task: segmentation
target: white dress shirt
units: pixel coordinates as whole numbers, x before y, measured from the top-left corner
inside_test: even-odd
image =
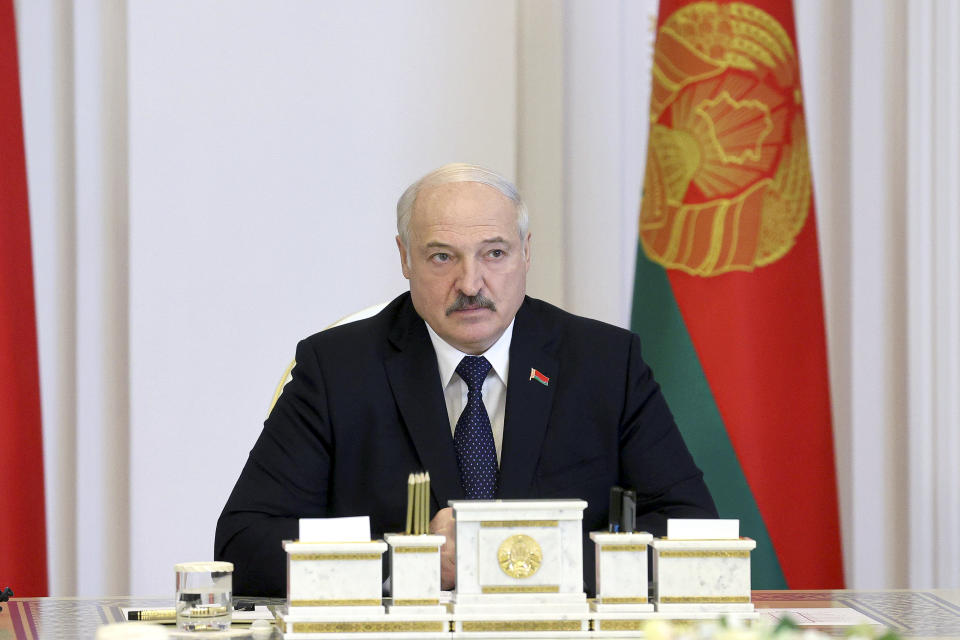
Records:
[[[500,460],[503,436],[508,370],[509,352],[512,336],[513,322],[511,322],[499,339],[485,352],[481,354],[490,362],[491,368],[482,386],[482,399],[491,423],[498,464]],[[466,354],[447,343],[427,324],[427,329],[435,351],[452,435],[455,431],[457,422],[467,402],[468,388],[455,369]]]

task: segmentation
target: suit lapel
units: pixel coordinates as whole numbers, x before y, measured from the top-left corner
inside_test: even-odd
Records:
[[[555,328],[539,313],[535,313],[528,298],[517,314],[511,344],[503,442],[502,446],[499,497],[505,499],[526,498],[530,496],[533,474],[538,462],[556,387],[555,381],[560,373],[556,352],[558,337]],[[547,386],[531,377],[531,369],[535,369],[549,378]]]
[[[449,499],[464,499],[438,370],[436,356],[424,323],[419,317],[408,298],[389,337],[396,350],[385,359],[385,366],[390,385],[404,422],[421,462],[430,473],[432,492],[440,508],[446,507]]]

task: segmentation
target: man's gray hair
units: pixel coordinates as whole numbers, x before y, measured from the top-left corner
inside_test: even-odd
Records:
[[[487,185],[496,189],[514,203],[517,216],[517,228],[521,243],[526,237],[529,224],[529,218],[527,208],[515,186],[509,181],[492,170],[480,166],[463,163],[451,163],[443,166],[427,174],[408,187],[397,202],[397,232],[405,248],[409,251],[409,226],[418,194],[422,189],[449,183],[468,182],[475,182]]]

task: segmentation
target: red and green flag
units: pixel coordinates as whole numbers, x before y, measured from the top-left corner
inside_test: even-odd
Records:
[[[843,576],[825,336],[816,224],[792,3],[788,0],[752,0],[748,2],[661,0],[654,57],[647,160],[642,196],[632,326],[644,341],[645,359],[651,364],[723,517],[740,518],[742,533],[758,541],[753,561],[753,588],[842,588]]]
[[[43,463],[36,326],[35,322],[30,232],[13,0],[0,0],[0,475],[0,590],[9,585],[17,596],[47,596],[47,569],[44,503]]]

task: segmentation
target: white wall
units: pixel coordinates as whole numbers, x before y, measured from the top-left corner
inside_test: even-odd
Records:
[[[405,289],[394,244],[396,199],[408,183],[434,167],[453,160],[475,161],[515,177],[516,133],[516,8],[513,2],[299,3],[233,2],[229,5],[161,2],[134,3],[129,6],[130,186],[131,592],[154,593],[169,588],[171,564],[185,559],[211,557],[215,521],[260,429],[272,392],[299,340],[349,312],[393,297]]]

